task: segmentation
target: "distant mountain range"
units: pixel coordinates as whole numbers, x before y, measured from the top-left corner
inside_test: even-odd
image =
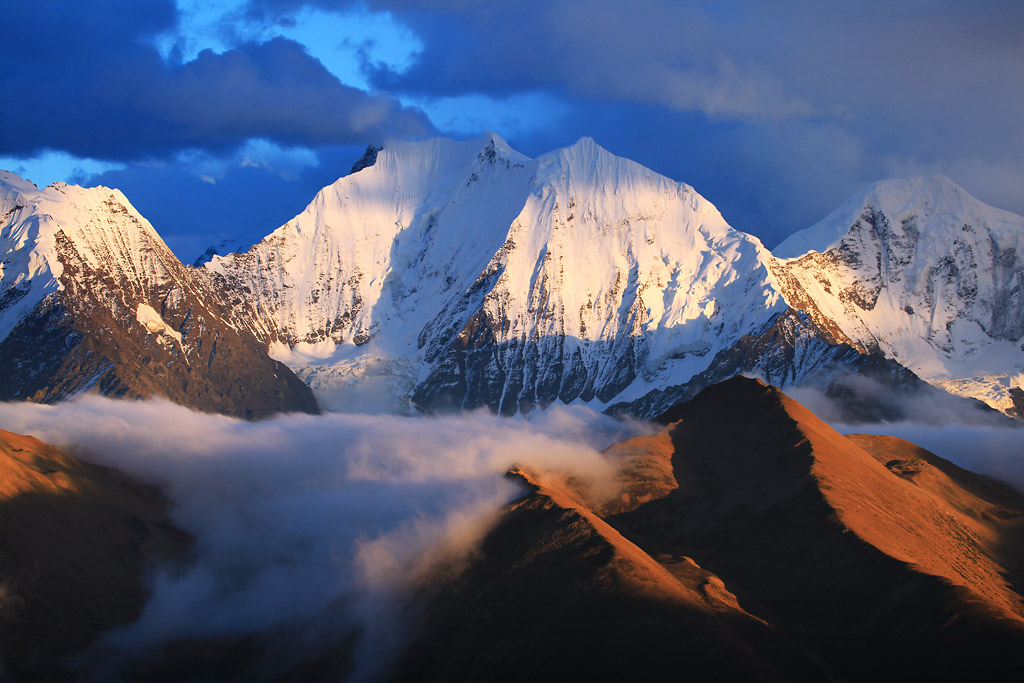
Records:
[[[530,160],[491,133],[483,139],[460,142],[441,139],[371,148],[352,173],[323,189],[304,211],[243,254],[210,253],[201,267],[183,266],[119,191],[57,184],[41,191],[10,173],[0,174],[0,399],[56,401],[87,390],[129,397],[160,395],[200,409],[250,417],[291,410],[316,411],[315,392],[324,408],[438,412],[483,407],[510,415],[559,401],[650,418],[707,386],[738,373],[756,374],[779,386],[811,384],[856,401],[843,375],[866,374],[900,391],[950,392],[1013,414],[1024,376],[1024,218],[986,206],[943,177],[882,181],[861,192],[815,226],[793,235],[771,253],[757,238],[729,227],[718,211],[694,190],[602,149],[589,139]]]

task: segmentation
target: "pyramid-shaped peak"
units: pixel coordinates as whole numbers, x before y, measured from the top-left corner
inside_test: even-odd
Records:
[[[563,150],[571,154],[581,154],[602,155],[615,156],[610,152],[599,144],[591,136],[583,136],[574,143]]]
[[[497,132],[489,131],[484,135],[483,142],[483,147],[478,157],[481,160],[494,161],[501,159],[516,163],[523,164],[528,163],[531,159],[512,148]]]
[[[812,251],[823,252],[834,246],[847,235],[851,227],[865,214],[884,214],[890,223],[912,220],[918,229],[933,233],[937,237],[951,229],[958,229],[963,225],[985,226],[991,229],[1002,230],[1005,225],[1017,230],[1024,226],[1024,217],[990,206],[972,196],[969,192],[946,176],[940,175],[929,175],[880,180],[865,186],[815,225],[791,235],[771,251],[779,258],[794,258]]]

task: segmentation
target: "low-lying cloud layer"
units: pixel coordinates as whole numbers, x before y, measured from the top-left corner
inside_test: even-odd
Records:
[[[188,638],[228,638],[284,630],[302,634],[296,656],[307,657],[318,642],[332,647],[354,636],[356,676],[372,675],[401,645],[412,592],[442,571],[456,571],[485,533],[501,505],[521,492],[501,475],[513,464],[565,470],[596,484],[609,481],[615,468],[598,450],[639,430],[583,409],[550,409],[529,422],[476,413],[441,419],[336,414],[323,416],[290,415],[254,424],[195,412],[163,401],[127,402],[87,397],[62,405],[0,404],[0,425],[11,431],[31,434],[90,461],[119,468],[162,489],[173,504],[173,521],[196,537],[195,561],[184,568],[162,568],[152,577],[153,594],[139,621],[106,637],[95,659],[117,661],[119,656],[151,656],[167,643]],[[275,663],[285,671],[295,661]]]
[[[62,405],[0,404],[0,427],[32,435],[88,460],[118,468],[161,488],[172,504],[173,521],[195,537],[194,557],[183,566],[154,568],[151,597],[138,622],[109,634],[82,662],[82,668],[101,678],[115,677],[117,667],[127,666],[131,676],[168,654],[167,645],[209,638],[218,653],[250,636],[270,646],[237,658],[264,673],[291,674],[294,666],[335,652],[351,652],[353,680],[379,677],[400,650],[416,617],[416,597],[445,574],[460,571],[504,504],[522,491],[501,475],[513,464],[568,472],[599,492],[611,488],[616,466],[599,452],[606,446],[649,429],[642,424],[624,425],[580,407],[554,407],[524,420],[474,413],[436,419],[354,414],[290,415],[255,423],[196,413],[165,401],[125,402],[89,396]],[[1024,440],[1020,429],[992,426],[982,412],[977,424],[962,415],[951,425],[943,409],[940,419],[924,425],[919,421],[939,408],[930,397],[902,397],[902,414],[918,421],[833,426],[841,432],[889,434],[908,439],[964,467],[1001,478],[1024,489]],[[827,414],[828,398],[799,388],[793,396],[813,409]]]

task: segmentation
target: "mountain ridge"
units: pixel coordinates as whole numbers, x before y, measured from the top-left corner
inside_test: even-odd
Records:
[[[304,211],[242,254],[214,255],[200,268],[135,263],[112,258],[101,264],[129,287],[147,291],[147,277],[173,270],[180,289],[201,292],[217,310],[210,316],[291,369],[332,408],[375,404],[388,411],[440,412],[483,407],[511,415],[558,401],[652,417],[669,405],[737,372],[758,372],[775,383],[828,387],[837,375],[888,366],[888,383],[903,383],[907,370],[941,390],[984,401],[999,410],[1014,412],[1012,379],[1024,369],[1024,268],[1024,218],[984,206],[946,178],[920,178],[876,182],[813,227],[782,242],[779,254],[822,248],[779,259],[754,237],[729,226],[716,208],[691,188],[606,151],[590,138],[532,159],[516,152],[494,132],[480,139],[459,142],[442,139],[371,146],[350,174],[322,189]],[[0,280],[0,333],[51,292],[25,274]],[[133,301],[140,324],[160,327],[164,301]],[[172,341],[182,322],[179,317],[158,338]],[[29,242],[25,225],[17,236],[16,255]],[[89,243],[81,260],[88,263],[99,247]],[[60,193],[66,186],[35,192]]]
[[[861,680],[968,677],[982,665],[993,680],[1016,680],[1024,637],[1022,594],[1024,496],[1002,483],[966,471],[906,441],[892,437],[842,436],[778,388],[739,376],[713,386],[663,415],[661,432],[615,444],[604,452],[617,471],[613,495],[590,495],[563,473],[512,468],[509,475],[523,484],[522,496],[507,504],[462,575],[429,587],[430,601],[392,678],[468,679],[486,668],[503,680],[561,680],[582,674],[645,678],[680,675],[748,680]]]
[[[270,358],[255,338],[229,324],[226,304],[202,271],[185,267],[120,191],[102,187],[86,189],[57,183],[43,190],[5,173],[0,198],[0,247],[5,251],[0,278],[0,377],[0,398],[52,402],[90,391],[129,398],[161,395],[194,408],[253,418],[288,410],[317,411],[311,392],[285,367]]]

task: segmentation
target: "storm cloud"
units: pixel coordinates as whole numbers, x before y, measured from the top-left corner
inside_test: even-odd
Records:
[[[9,99],[0,128],[0,154],[21,158],[47,148],[102,160],[177,162],[180,152],[197,149],[225,161],[223,191],[188,196],[198,214],[228,215],[226,221],[176,220],[177,190],[188,190],[188,167],[161,189],[167,197],[137,202],[141,212],[205,245],[242,233],[261,236],[247,213],[223,210],[238,200],[231,188],[249,171],[233,157],[250,138],[309,150],[322,162],[317,171],[273,179],[282,192],[252,192],[254,208],[286,194],[307,197],[349,170],[351,153],[339,164],[331,150],[394,138],[420,138],[437,132],[465,138],[495,127],[517,149],[532,157],[589,135],[605,148],[689,184],[714,203],[733,226],[762,238],[769,247],[821,218],[864,185],[888,177],[943,173],[989,204],[1024,214],[1024,139],[1018,121],[1024,102],[1024,45],[1018,35],[1024,16],[1020,3],[994,0],[968,6],[951,0],[782,2],[670,0],[563,0],[485,3],[456,0],[230,0],[205,31],[218,37],[211,43],[189,33],[197,3],[80,3],[15,1],[5,8],[0,45],[6,68],[0,80]],[[304,45],[298,26],[329,15],[344,23],[357,15],[381,19],[359,36],[346,35],[336,47],[353,66],[342,78],[312,54],[332,49],[328,35]],[[398,59],[383,58],[375,46],[409,43]],[[153,46],[169,34],[181,40],[167,55]],[[205,51],[183,50],[183,45],[214,45]],[[267,212],[286,220],[283,210],[267,205]],[[190,261],[202,246],[182,255]]]
[[[185,149],[230,152],[251,138],[266,138],[284,146],[363,143],[391,137],[416,138],[433,133],[433,127],[422,113],[402,106],[395,97],[367,92],[343,84],[298,43],[279,37],[258,43],[244,43],[222,53],[204,50],[193,60],[180,63],[162,58],[152,42],[154,36],[176,25],[174,2],[132,3],[128,9],[121,2],[15,2],[5,8],[5,20],[0,31],[0,54],[5,66],[0,82],[9,99],[0,128],[0,155],[30,156],[44,149],[59,149],[79,156],[110,160],[132,160],[163,156]]]

